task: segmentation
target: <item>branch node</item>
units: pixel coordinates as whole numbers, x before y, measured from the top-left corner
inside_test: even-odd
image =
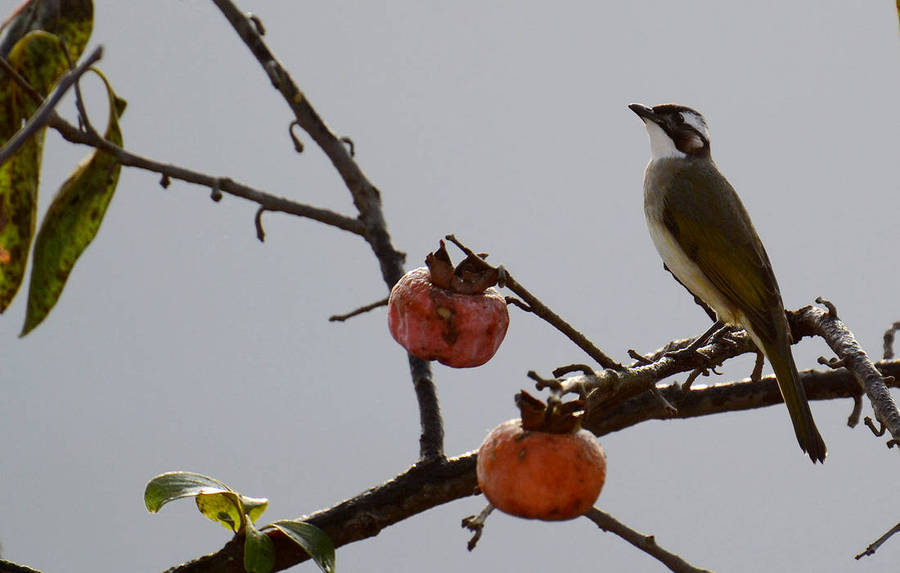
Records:
[[[761,352],[757,352],[756,357],[754,368],[750,376],[751,381],[755,382],[759,382],[762,377],[762,372],[764,365],[764,354]]]
[[[646,365],[651,364],[654,362],[648,359],[633,349],[628,349],[627,353],[631,358],[635,360],[637,364],[642,365]]]
[[[261,218],[263,213],[266,209],[264,207],[260,206],[257,211],[254,219],[257,237],[261,243],[265,241],[265,232],[263,227]]]
[[[828,312],[828,317],[832,319],[839,320],[838,314],[835,305],[827,299],[823,297],[816,297],[815,302],[824,306],[825,306]]]
[[[697,368],[692,371],[688,376],[684,383],[681,384],[681,390],[684,392],[689,392],[693,383],[701,374],[708,375],[708,372],[703,368]]]
[[[845,367],[845,363],[843,359],[839,359],[835,357],[828,359],[821,356],[817,358],[817,363],[826,366],[831,369],[836,370]]]
[[[876,428],[872,418],[868,417],[864,417],[864,423],[872,432],[876,437],[880,437],[884,435],[885,431],[885,425],[882,423],[880,423],[880,428]]]
[[[891,327],[887,329],[883,336],[883,360],[891,360],[894,356],[893,345],[895,332],[900,329],[900,321],[893,323]]]
[[[331,315],[328,320],[331,322],[342,322],[348,319],[388,304],[388,297],[380,300],[358,308],[345,314],[339,315]]]
[[[863,402],[862,403],[861,395],[856,395],[852,397],[853,401],[853,408],[849,416],[847,421],[847,425],[852,428],[856,427],[859,423],[861,415]]]
[[[526,376],[536,382],[535,386],[537,390],[551,389],[551,391],[562,392],[562,385],[560,381],[556,379],[546,379],[542,377],[534,371],[531,370],[527,372]]]
[[[163,189],[167,189],[170,186],[171,182],[169,175],[164,173],[161,177],[159,183],[159,184]]]
[[[340,141],[347,145],[349,153],[351,157],[355,157],[355,145],[352,139],[347,136],[340,137]]]
[[[216,178],[212,187],[210,197],[214,202],[218,202],[222,200],[223,196],[221,189],[222,183],[222,178]]]
[[[467,544],[467,548],[470,552],[475,548],[482,534],[486,520],[495,507],[492,504],[488,503],[484,509],[476,516],[468,516],[462,519],[462,527],[474,532],[474,534]]]
[[[589,376],[594,376],[594,370],[589,365],[583,364],[571,364],[561,366],[553,370],[554,377],[559,378],[567,374],[574,372],[580,372]]]
[[[665,418],[673,418],[677,416],[678,412],[677,408],[668,401],[659,390],[657,387],[652,387],[650,390],[651,395],[659,402],[663,409]]]
[[[248,20],[253,23],[257,33],[260,37],[266,35],[266,31],[262,21],[257,15],[251,12],[248,12],[247,15]]]
[[[522,301],[514,297],[510,296],[505,296],[505,301],[508,305],[512,305],[517,307],[526,312],[530,313],[534,312],[532,308],[528,305]]]
[[[289,134],[294,146],[296,152],[301,154],[304,150],[304,146],[297,135],[294,132],[294,127],[300,125],[298,120],[293,120],[289,125]]]

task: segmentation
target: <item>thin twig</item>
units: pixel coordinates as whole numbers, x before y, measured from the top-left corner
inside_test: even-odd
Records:
[[[265,207],[260,206],[255,214],[254,221],[257,237],[260,242],[265,242],[265,231],[263,227],[262,220],[262,216],[265,210]]]
[[[643,534],[627,526],[608,514],[596,508],[592,508],[584,515],[602,530],[615,534],[630,544],[658,560],[672,571],[678,573],[712,573],[708,570],[695,567],[679,556],[659,546],[656,541],[654,536]]]
[[[900,329],[900,321],[891,324],[893,325],[885,331],[883,338],[883,359],[888,360],[894,358],[894,352],[893,348],[895,332]]]
[[[501,286],[509,289],[521,298],[529,307],[530,311],[555,327],[604,368],[621,369],[622,365],[606,355],[587,338],[550,309],[511,276],[505,267],[502,271]],[[453,243],[471,257],[477,257],[476,253],[463,244],[453,235],[447,235],[445,238]],[[500,271],[500,266],[494,268]],[[489,266],[485,261],[485,266]]]
[[[111,154],[123,165],[134,167],[161,174],[168,179],[175,179],[195,184],[249,200],[258,204],[266,211],[281,212],[311,219],[362,236],[366,233],[358,220],[329,210],[311,206],[273,195],[240,183],[226,177],[218,177],[206,174],[175,165],[164,163],[140,156],[110,142],[97,135],[84,132],[57,117],[49,123],[68,141],[93,147]]]
[[[25,142],[39,130],[47,125],[54,113],[55,108],[63,96],[92,65],[102,58],[103,46],[98,46],[79,66],[63,75],[53,93],[47,98],[43,102],[31,116],[23,127],[14,134],[0,150],[0,165],[8,161]]]
[[[348,319],[388,304],[388,297],[363,306],[344,314],[330,316],[328,320],[332,322],[342,322]]]
[[[467,549],[470,551],[474,550],[483,533],[486,521],[495,508],[492,504],[488,503],[482,511],[477,515],[473,515],[463,518],[461,523],[462,527],[474,532],[474,534],[467,543]]]
[[[853,403],[853,407],[851,413],[848,417],[847,423],[848,427],[854,428],[858,425],[861,417],[863,403],[860,395],[852,396]]]
[[[900,531],[900,522],[878,539],[872,543],[862,552],[855,556],[855,559],[858,560],[865,556],[873,555],[881,545],[885,542],[892,536]]]

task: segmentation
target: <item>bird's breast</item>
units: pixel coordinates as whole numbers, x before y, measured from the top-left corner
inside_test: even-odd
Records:
[[[677,167],[666,161],[657,160],[650,163],[645,171],[644,186],[644,203],[645,215],[652,240],[665,265],[690,292],[701,299],[715,311],[719,319],[730,324],[740,324],[744,322],[739,310],[707,277],[695,261],[691,258],[665,224],[663,218],[663,213],[665,206],[665,197],[668,187],[667,182],[674,178]]]

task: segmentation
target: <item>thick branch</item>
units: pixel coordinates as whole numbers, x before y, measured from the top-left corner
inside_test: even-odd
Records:
[[[374,536],[386,527],[445,503],[472,495],[477,485],[475,473],[476,452],[455,458],[418,464],[392,480],[328,509],[309,515],[306,520],[324,529],[338,546]],[[757,382],[747,381],[730,383],[683,392],[677,387],[659,389],[661,393],[677,407],[679,417],[701,416],[764,406],[781,402],[774,378],[769,377]],[[821,371],[806,371],[801,373],[811,400],[858,396],[859,384],[845,369]],[[660,400],[648,393],[622,404],[589,429],[599,435],[617,431],[655,417],[653,408]],[[228,543],[218,552],[178,566],[169,571],[187,572],[237,572],[241,571],[243,539],[237,539]],[[278,551],[279,559],[276,570],[287,568],[309,558],[277,532],[269,531]],[[900,374],[900,361],[882,361],[877,366],[886,374]]]
[[[759,408],[779,404],[783,401],[774,376],[768,376],[756,381],[750,379],[685,390],[676,384],[658,389],[660,393],[676,410],[674,414],[652,393],[646,392],[628,400],[611,409],[594,406],[590,401],[583,420],[583,427],[600,436],[627,428],[650,419],[689,418]],[[827,400],[841,398],[854,398],[860,394],[859,384],[852,374],[844,369],[832,370],[805,370],[800,373],[809,400]],[[897,377],[900,373],[900,360],[879,362],[875,365],[883,374]],[[892,387],[900,387],[895,381]]]
[[[336,547],[377,535],[384,528],[441,504],[474,494],[477,486],[475,475],[475,453],[470,453],[461,457],[418,464],[392,480],[345,501],[329,509],[317,512],[302,519],[323,529],[329,536]],[[218,552],[170,569],[169,573],[243,573],[243,539],[235,538]],[[310,558],[296,544],[288,540],[279,530],[266,530],[275,544],[277,560],[274,572],[285,569]]]

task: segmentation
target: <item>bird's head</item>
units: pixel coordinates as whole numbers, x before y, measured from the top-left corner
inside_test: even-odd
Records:
[[[649,134],[652,159],[696,157],[710,157],[709,132],[704,118],[699,112],[684,106],[673,104],[664,104],[650,107],[634,103],[628,107],[643,120]]]

